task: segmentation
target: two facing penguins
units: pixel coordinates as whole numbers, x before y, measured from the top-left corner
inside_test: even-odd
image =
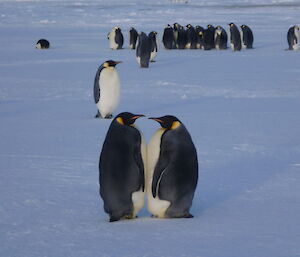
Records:
[[[183,124],[175,117],[169,115],[157,118],[149,118],[156,121],[160,124],[161,128],[156,131],[146,148],[141,132],[134,126],[134,122],[144,115],[138,115],[127,112],[124,112],[115,117],[110,126],[105,139],[100,156],[99,167],[99,173],[100,195],[103,200],[105,212],[109,214],[110,221],[135,218],[139,210],[143,207],[145,195],[147,195],[148,201],[148,209],[154,217],[165,218],[189,218],[193,217],[189,212],[192,202],[198,179],[198,163],[196,150],[189,133]]]

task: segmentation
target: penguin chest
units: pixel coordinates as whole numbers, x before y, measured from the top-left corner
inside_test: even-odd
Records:
[[[296,28],[294,28],[294,33],[295,39],[293,43],[293,50],[297,50],[299,47],[299,30]]]
[[[160,199],[158,195],[154,198],[152,194],[152,183],[154,170],[160,154],[160,150],[161,138],[165,130],[164,129],[160,129],[156,131],[149,143],[147,147],[147,158],[146,181],[146,188],[148,203],[148,210],[154,215],[160,218],[164,218],[165,216],[166,211],[170,205],[171,203],[168,201]]]
[[[102,117],[104,117],[112,113],[116,108],[119,102],[120,94],[120,82],[119,77],[115,69],[113,68],[105,68],[101,73],[99,79],[100,95],[100,99],[97,105],[98,108]]]
[[[116,35],[115,31],[113,31],[109,33],[109,44],[111,49],[116,50],[118,47],[118,45],[115,40],[116,36]]]

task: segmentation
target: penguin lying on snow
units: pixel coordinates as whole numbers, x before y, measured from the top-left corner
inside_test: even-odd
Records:
[[[192,202],[198,179],[198,165],[196,149],[189,133],[183,124],[174,116],[167,115],[159,118],[150,118],[160,123],[161,128],[157,130],[151,139],[147,147],[147,161],[146,182],[148,201],[148,209],[155,217],[164,218],[189,218],[193,217],[189,212]]]
[[[244,48],[251,49],[253,48],[253,43],[254,39],[252,30],[250,29],[251,28],[245,25],[242,25],[241,28],[241,37],[243,45]]]
[[[99,175],[100,195],[103,200],[105,212],[109,214],[110,222],[117,221],[124,218],[129,219],[135,218],[137,214],[144,204],[144,189],[145,185],[144,176],[144,168],[145,154],[146,150],[142,136],[138,129],[134,126],[134,122],[143,115],[138,115],[127,112],[124,112],[117,115],[109,127],[102,149],[99,162]]]
[[[287,35],[287,39],[289,47],[288,50],[297,50],[299,47],[299,28],[296,24],[295,26],[289,28]]]
[[[101,65],[98,69],[95,77],[94,84],[94,99],[98,109],[98,112],[95,118],[112,118],[112,114],[115,110],[119,103],[120,93],[120,81],[119,76],[115,68],[115,66],[121,62],[110,60],[108,60]]]
[[[107,37],[109,41],[109,45],[111,49],[115,50],[119,49],[123,49],[122,48],[124,42],[124,38],[120,28],[118,27],[114,27],[111,31],[107,36]]]
[[[149,37],[143,32],[141,32],[138,38],[138,43],[136,51],[136,58],[139,65],[143,68],[148,68],[151,55],[151,43]]]
[[[36,44],[36,49],[48,49],[50,48],[50,44],[48,40],[44,39],[40,39]]]

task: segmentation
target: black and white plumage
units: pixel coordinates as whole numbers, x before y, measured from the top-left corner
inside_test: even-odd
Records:
[[[229,24],[230,30],[230,41],[231,47],[233,51],[240,51],[242,47],[242,45],[240,33],[237,26],[233,23],[231,23]]]
[[[48,40],[44,39],[40,39],[36,44],[36,49],[48,49],[50,48],[50,44]]]
[[[203,36],[204,32],[204,28],[201,26],[197,25],[195,28],[195,30],[197,37],[197,49],[203,49],[204,47],[204,40]]]
[[[167,115],[166,116],[155,118],[150,118],[160,123],[161,128],[157,130],[151,139],[147,147],[146,189],[147,193],[148,209],[153,216],[161,218],[189,218],[193,217],[189,211],[191,207],[198,180],[198,166],[197,153],[191,137],[184,125],[175,116]]]
[[[296,24],[295,26],[290,27],[287,34],[287,39],[289,47],[288,50],[297,50],[299,47],[299,28]]]
[[[242,44],[244,48],[251,49],[253,48],[253,44],[254,38],[253,33],[249,26],[245,25],[242,25],[241,28],[241,34]]]
[[[173,28],[168,24],[164,29],[162,40],[163,44],[166,49],[171,49],[175,48],[174,33]]]
[[[150,40],[151,48],[150,62],[155,62],[154,59],[156,56],[158,51],[157,42],[157,37],[156,39],[157,32],[153,31],[151,31],[148,36]]]
[[[187,37],[187,41],[186,48],[189,49],[197,49],[197,35],[194,27],[190,24],[189,24],[185,27],[187,27],[186,31]]]
[[[145,186],[144,169],[145,165],[146,147],[142,135],[139,130],[135,127],[134,122],[143,115],[138,115],[127,112],[124,112],[117,115],[111,123],[105,138],[100,156],[99,165],[99,175],[100,195],[103,200],[105,212],[109,214],[110,222],[117,221],[121,219],[129,219],[136,218],[137,214],[144,204]]]
[[[185,49],[187,44],[187,32],[184,27],[180,25],[177,23],[175,23],[174,26],[174,31],[178,32],[177,33],[176,48],[179,49]]]
[[[122,49],[124,41],[124,38],[120,28],[118,27],[114,27],[108,35],[107,37],[109,41],[109,45],[111,49],[115,50],[120,49]]]
[[[112,118],[113,113],[117,107],[119,103],[120,93],[120,81],[118,73],[114,66],[122,62],[117,61],[109,60],[101,65],[98,69],[95,77],[94,84],[94,98],[96,105],[98,109],[98,112],[95,118]]]
[[[134,50],[135,48],[136,50],[136,46],[138,35],[138,33],[135,28],[132,27],[129,32],[129,48]]]
[[[217,26],[215,30],[215,48],[218,50],[222,50],[227,49],[227,45],[228,37],[226,32],[225,29],[220,26]]]
[[[150,59],[151,55],[151,43],[149,37],[143,32],[139,33],[138,42],[136,50],[136,58],[138,63],[141,68],[148,68],[149,66]]]

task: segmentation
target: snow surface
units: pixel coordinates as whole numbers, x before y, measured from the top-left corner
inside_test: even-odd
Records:
[[[136,257],[270,257],[293,257],[300,255],[300,51],[287,51],[286,33],[289,27],[299,23],[300,1],[238,0],[191,1],[187,4],[164,1],[128,0],[82,1],[0,0],[0,242],[0,257],[41,257],[90,256],[113,257],[121,256]],[[107,59],[124,61],[117,67],[121,79],[122,95],[118,112],[127,111],[153,116],[172,114],[178,116],[190,131],[198,152],[200,167],[200,177],[192,209],[194,219],[152,219],[145,208],[139,215],[139,219],[109,223],[98,194],[98,161],[100,152],[110,121],[95,119],[96,107],[93,101],[93,82],[98,66]],[[124,32],[126,48],[128,45],[128,32],[131,25],[144,32],[158,31],[161,40],[164,25],[175,22],[205,26],[209,23],[226,27],[229,22],[248,25],[253,29],[255,40],[253,50],[233,51],[166,50],[160,45],[156,63],[151,63],[149,69],[140,69],[135,59],[135,53],[127,48],[117,51],[110,50],[106,36],[113,26],[120,26]],[[144,118],[137,121],[147,141],[159,126],[154,122]],[[52,47],[48,50],[35,50],[35,44],[39,38],[48,38]]]

